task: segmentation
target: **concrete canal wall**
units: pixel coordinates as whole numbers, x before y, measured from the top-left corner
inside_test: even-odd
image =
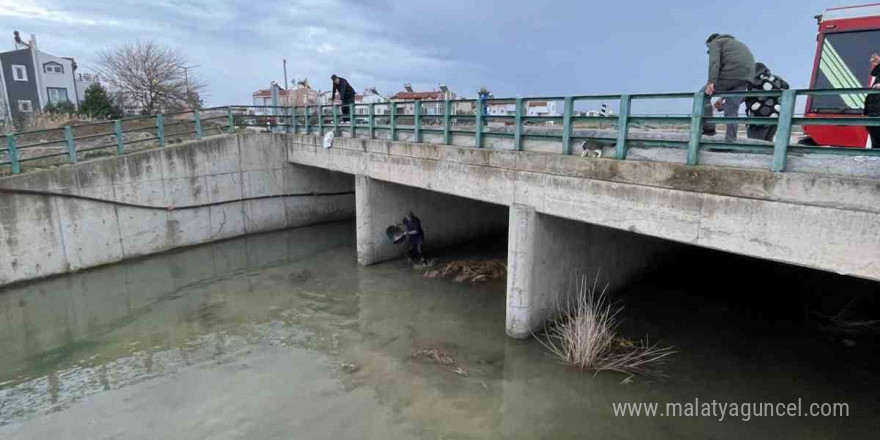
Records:
[[[214,137],[181,145],[39,171],[0,179],[0,285],[66,273],[131,258],[248,234],[318,223],[353,218],[355,213],[354,176],[288,163],[286,138],[282,135],[242,133]]]

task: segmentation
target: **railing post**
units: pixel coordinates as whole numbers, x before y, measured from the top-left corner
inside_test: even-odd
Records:
[[[415,100],[414,105],[414,141],[419,144],[422,140],[421,129],[421,121],[422,105],[421,100]]]
[[[772,171],[777,172],[785,171],[787,151],[790,141],[792,126],[792,119],[794,115],[796,100],[796,92],[793,90],[783,90],[782,95],[781,108],[778,120],[778,129],[775,141],[772,166]]]
[[[340,136],[339,131],[339,118],[338,116],[337,105],[333,103],[332,108],[333,128],[334,136]]]
[[[444,108],[443,127],[444,144],[451,145],[451,126],[450,128],[451,120],[451,116],[452,104],[448,98],[444,100]]]
[[[119,120],[114,120],[114,130],[116,141],[117,151],[117,155],[124,155],[124,139],[122,133],[122,122]]]
[[[72,128],[69,126],[64,126],[64,133],[66,144],[67,151],[69,156],[69,163],[77,163],[77,155],[73,138],[72,132]]]
[[[11,166],[11,170],[13,174],[17,174],[21,172],[20,163],[16,146],[16,142],[14,133],[9,132],[11,133],[7,133],[7,146],[9,158]]]
[[[518,151],[522,151],[522,141],[523,123],[522,119],[523,103],[523,98],[519,97],[515,98],[514,140],[514,150]]]
[[[324,105],[319,105],[318,108],[319,112],[318,113],[318,118],[319,136],[323,136],[324,134]]]
[[[297,113],[297,106],[294,105],[291,109],[291,119],[292,131],[294,134],[298,134]]]
[[[478,99],[477,104],[478,102],[475,117],[475,148],[482,148],[482,136],[483,132],[482,127],[482,120],[483,106],[484,100]]]
[[[200,113],[199,109],[195,109],[193,112],[196,139],[201,140],[203,135],[202,132],[202,127],[200,117]]]
[[[621,95],[619,106],[618,127],[618,134],[615,152],[615,159],[622,160],[626,159],[627,151],[628,123],[630,114],[631,100],[631,95]]]
[[[158,139],[159,147],[165,147],[164,119],[162,113],[156,115],[156,135]]]
[[[397,133],[397,104],[392,101],[390,105],[390,138],[391,141],[397,141],[396,131]]]
[[[375,103],[369,103],[369,135],[370,139],[375,139]]]
[[[565,97],[564,100],[563,127],[562,139],[563,147],[563,155],[572,155],[571,139],[572,127],[571,121],[573,110],[573,97]]]
[[[704,103],[706,98],[704,90],[701,90],[695,93],[694,98],[691,123],[689,134],[689,140],[687,152],[687,165],[696,165],[698,162],[698,157],[701,143],[703,119]]]
[[[356,138],[356,123],[355,104],[351,103],[353,104],[349,104],[349,117],[350,115],[349,121],[350,129],[352,138]]]
[[[234,119],[233,115],[232,108],[233,107],[229,106],[227,108],[227,118],[228,130],[229,134],[234,133],[235,129],[234,124]]]
[[[310,108],[307,104],[304,108],[304,123],[305,133],[306,135],[310,134],[310,130],[309,121],[310,115],[309,108]]]

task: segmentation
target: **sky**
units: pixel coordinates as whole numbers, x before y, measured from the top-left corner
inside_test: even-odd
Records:
[[[206,105],[242,104],[251,102],[251,93],[273,82],[284,83],[282,60],[287,59],[288,80],[308,78],[315,89],[328,90],[332,72],[347,78],[358,91],[374,86],[386,96],[401,90],[404,83],[412,83],[417,90],[432,90],[441,82],[460,95],[473,97],[482,85],[499,97],[695,91],[706,82],[707,60],[705,40],[712,33],[730,33],[748,45],[757,58],[798,88],[807,88],[813,63],[817,25],[814,17],[826,8],[870,2],[866,0],[741,0],[641,0],[637,1],[465,0],[312,0],[244,1],[160,0],[137,2],[122,0],[0,0],[0,50],[14,50],[12,30],[19,30],[23,38],[36,33],[39,49],[54,55],[75,57],[82,72],[97,71],[97,52],[124,43],[151,40],[180,49],[197,68],[190,70],[207,83]]]

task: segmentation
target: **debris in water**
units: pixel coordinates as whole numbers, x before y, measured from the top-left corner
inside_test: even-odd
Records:
[[[412,353],[412,357],[422,357],[433,361],[441,364],[450,365],[454,364],[454,359],[450,356],[436,349],[421,348]]]
[[[458,260],[452,261],[439,268],[427,270],[424,275],[425,278],[442,278],[453,277],[453,280],[458,283],[476,283],[506,279],[506,262],[502,260]]]
[[[340,365],[343,371],[347,373],[353,373],[357,372],[359,369],[358,365],[346,363],[341,363]]]
[[[300,283],[305,281],[310,278],[310,273],[306,270],[295,272],[290,274],[288,278],[289,283],[294,284]]]
[[[467,372],[462,368],[461,367],[457,367],[451,371],[461,376],[466,377],[468,376]]]

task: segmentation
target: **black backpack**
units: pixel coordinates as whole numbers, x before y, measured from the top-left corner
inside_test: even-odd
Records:
[[[745,99],[746,109],[749,116],[764,117],[778,117],[781,110],[780,98],[774,97],[750,97]],[[788,90],[790,86],[782,77],[769,73],[762,73],[751,82],[748,89],[750,91]]]

